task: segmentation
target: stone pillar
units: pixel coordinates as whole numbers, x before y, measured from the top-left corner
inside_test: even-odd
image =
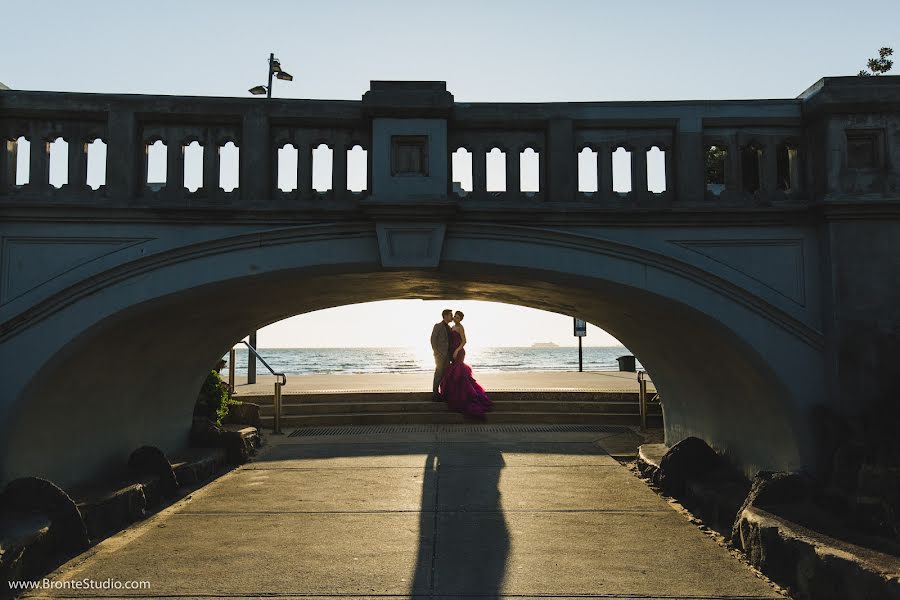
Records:
[[[521,191],[521,180],[520,153],[514,149],[506,151],[506,191],[507,195],[516,196],[520,195]]]
[[[551,119],[547,126],[547,152],[548,188],[546,198],[551,201],[562,202],[575,200],[577,191],[577,154],[575,148],[574,125],[571,119]]]
[[[774,196],[777,190],[778,183],[777,178],[777,144],[775,139],[770,139],[764,146],[762,152],[761,177],[761,197],[767,200],[771,200]]]
[[[675,187],[676,183],[675,172],[675,163],[674,154],[671,147],[667,148],[659,147],[664,153],[665,185],[665,194],[668,200],[670,200],[675,197]],[[705,185],[702,189],[705,196]],[[702,157],[702,145],[700,151]]]
[[[240,168],[239,173],[239,190],[241,200],[245,203],[262,204],[272,196],[277,180],[273,173],[273,155],[275,151],[272,146],[269,120],[268,116],[261,108],[257,109],[244,115],[242,121],[241,143],[239,151]],[[218,182],[218,168],[215,176]]]
[[[802,168],[800,161],[801,154],[806,158],[806,154],[801,152],[799,147],[788,147],[788,151],[791,187],[791,194],[796,197],[804,190]]]
[[[211,132],[207,132],[206,141],[203,150],[203,170],[202,179],[203,183],[204,197],[209,198],[217,198],[220,194],[220,147]]]
[[[48,193],[50,188],[49,179],[49,142],[45,140],[43,136],[36,135],[31,142],[30,155],[31,153],[29,188],[34,192],[42,194]]]
[[[371,195],[373,188],[373,172],[374,166],[373,153],[374,143],[370,143],[369,147],[364,149],[368,152],[366,152],[366,166],[367,170],[366,175],[366,192]],[[451,158],[448,152],[447,161],[447,173],[452,173],[452,168],[450,163]],[[449,177],[448,176],[448,188],[453,187]]]
[[[79,134],[71,134],[68,143],[68,179],[66,187],[68,191],[78,193],[85,191],[87,188],[87,161],[88,145]]]
[[[108,134],[106,184],[107,196],[114,202],[121,202],[127,199],[134,199],[137,191],[137,178],[140,171],[139,161],[144,152],[139,152],[138,133],[138,123],[133,111],[113,108],[110,112],[108,118]]]
[[[742,168],[741,163],[742,159],[740,146],[736,136],[733,136],[731,140],[728,142],[725,165],[725,191],[734,194],[743,194]]]
[[[347,144],[341,139],[334,143],[334,147],[332,153],[332,180],[331,184],[332,190],[332,197],[336,200],[341,200],[347,198],[348,194],[347,173],[348,169],[347,162]]]
[[[674,165],[671,176],[667,167],[667,187],[673,181],[673,196],[676,201],[686,202],[703,200],[705,193],[705,169],[703,151],[703,126],[701,117],[691,116],[679,118],[677,126],[673,155]]]
[[[298,161],[297,165],[298,175],[297,181],[298,189],[298,197],[302,199],[308,199],[312,197],[313,193],[312,180],[313,180],[312,171],[313,164],[312,147],[308,140],[302,139],[297,142],[298,154]]]
[[[486,185],[486,161],[487,153],[483,146],[475,146],[472,150],[472,162],[473,196],[483,196],[487,194]]]
[[[184,194],[184,147],[181,141],[174,140],[169,138],[167,148],[167,166],[166,189],[169,196],[175,198],[181,198]]]
[[[17,141],[4,138],[0,140],[0,169],[0,195],[5,195],[15,190],[16,176]]]
[[[364,116],[371,119],[371,147],[368,153],[370,157],[371,191],[368,200],[374,204],[413,200],[417,202],[446,202],[448,189],[451,185],[447,122],[453,110],[453,96],[448,93],[444,82],[409,82],[373,81],[369,91],[363,96],[362,107]],[[473,149],[474,171],[478,170],[478,156]]]
[[[614,196],[613,187],[612,156],[610,145],[604,143],[597,146],[597,176],[598,196],[601,201],[609,202]]]
[[[647,148],[639,147],[631,151],[631,174],[632,198],[637,202],[645,201],[648,195],[647,174]]]
[[[547,172],[546,151],[538,152],[538,162],[539,174],[538,179],[539,183],[538,188],[539,192],[536,196],[540,199],[546,199],[547,191]]]

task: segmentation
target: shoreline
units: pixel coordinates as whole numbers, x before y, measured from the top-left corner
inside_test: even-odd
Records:
[[[266,351],[299,350],[410,350],[417,351],[421,346],[326,346],[292,347],[258,347],[257,351],[264,355]],[[476,350],[533,349],[578,349],[578,344],[558,344],[554,347],[516,346],[482,346],[474,347],[471,349]],[[627,350],[626,346],[614,345],[610,346],[585,344],[581,347],[585,349],[610,348],[622,348]],[[247,352],[247,347],[242,345],[234,348],[236,352]]]

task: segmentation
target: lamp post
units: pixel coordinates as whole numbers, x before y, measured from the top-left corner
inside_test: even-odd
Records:
[[[292,81],[294,77],[281,69],[280,61],[273,55],[275,54],[270,52],[267,85],[258,85],[248,90],[251,94],[256,95],[266,94],[267,98],[272,98],[272,90],[273,76],[278,79],[286,81]]]
[[[273,76],[278,79],[286,81],[292,81],[294,77],[281,69],[280,61],[274,55],[274,53],[270,53],[268,75],[266,86],[258,85],[248,90],[251,94],[256,95],[266,94],[267,99],[272,98],[272,90]],[[252,384],[256,383],[256,357],[252,352],[248,352],[248,373],[247,380],[248,384]],[[257,344],[257,332],[255,329],[249,336],[249,344],[255,351]]]

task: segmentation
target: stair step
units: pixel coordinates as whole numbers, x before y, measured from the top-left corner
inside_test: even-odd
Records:
[[[466,419],[463,415],[450,411],[437,411],[418,413],[341,413],[306,415],[287,415],[282,417],[282,427],[322,426],[327,425],[358,425],[383,424],[464,423]],[[487,421],[492,423],[591,424],[639,425],[639,416],[635,414],[607,413],[516,412],[492,412],[487,415]],[[659,426],[662,422],[661,416],[653,416],[648,419],[650,425]],[[272,427],[272,416],[266,416],[261,418],[264,426]]]
[[[297,394],[282,394],[282,404],[298,404],[380,402],[431,402],[431,393],[419,391],[399,391],[377,392],[338,391],[334,392],[316,392]],[[638,392],[573,391],[559,390],[538,391],[520,390],[518,391],[487,391],[493,401],[514,400],[518,401],[607,402],[639,402]],[[234,397],[240,401],[258,404],[262,407],[273,404],[273,394],[238,394]]]
[[[282,405],[282,416],[299,415],[366,413],[430,413],[444,407],[440,404],[429,400],[422,402],[354,402],[318,403],[291,403]],[[553,413],[561,412],[572,413],[602,413],[639,414],[639,405],[635,402],[568,402],[499,400],[494,403],[494,413],[524,412]],[[272,416],[274,411],[272,406],[265,406],[260,409],[260,416]],[[649,407],[650,414],[660,414],[660,409],[658,403]]]

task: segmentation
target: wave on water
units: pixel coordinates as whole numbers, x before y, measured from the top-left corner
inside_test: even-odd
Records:
[[[374,373],[409,373],[434,371],[434,362],[429,348],[260,348],[259,353],[276,371],[291,375]],[[573,371],[578,369],[578,347],[539,348],[519,347],[467,348],[466,362],[475,370],[483,372],[512,371]],[[606,347],[584,347],[583,352],[583,367],[585,371],[606,371],[618,369],[617,358],[632,353],[623,346]],[[236,368],[238,372],[247,368],[247,348],[236,348]],[[256,370],[262,374],[266,369],[260,365]]]

